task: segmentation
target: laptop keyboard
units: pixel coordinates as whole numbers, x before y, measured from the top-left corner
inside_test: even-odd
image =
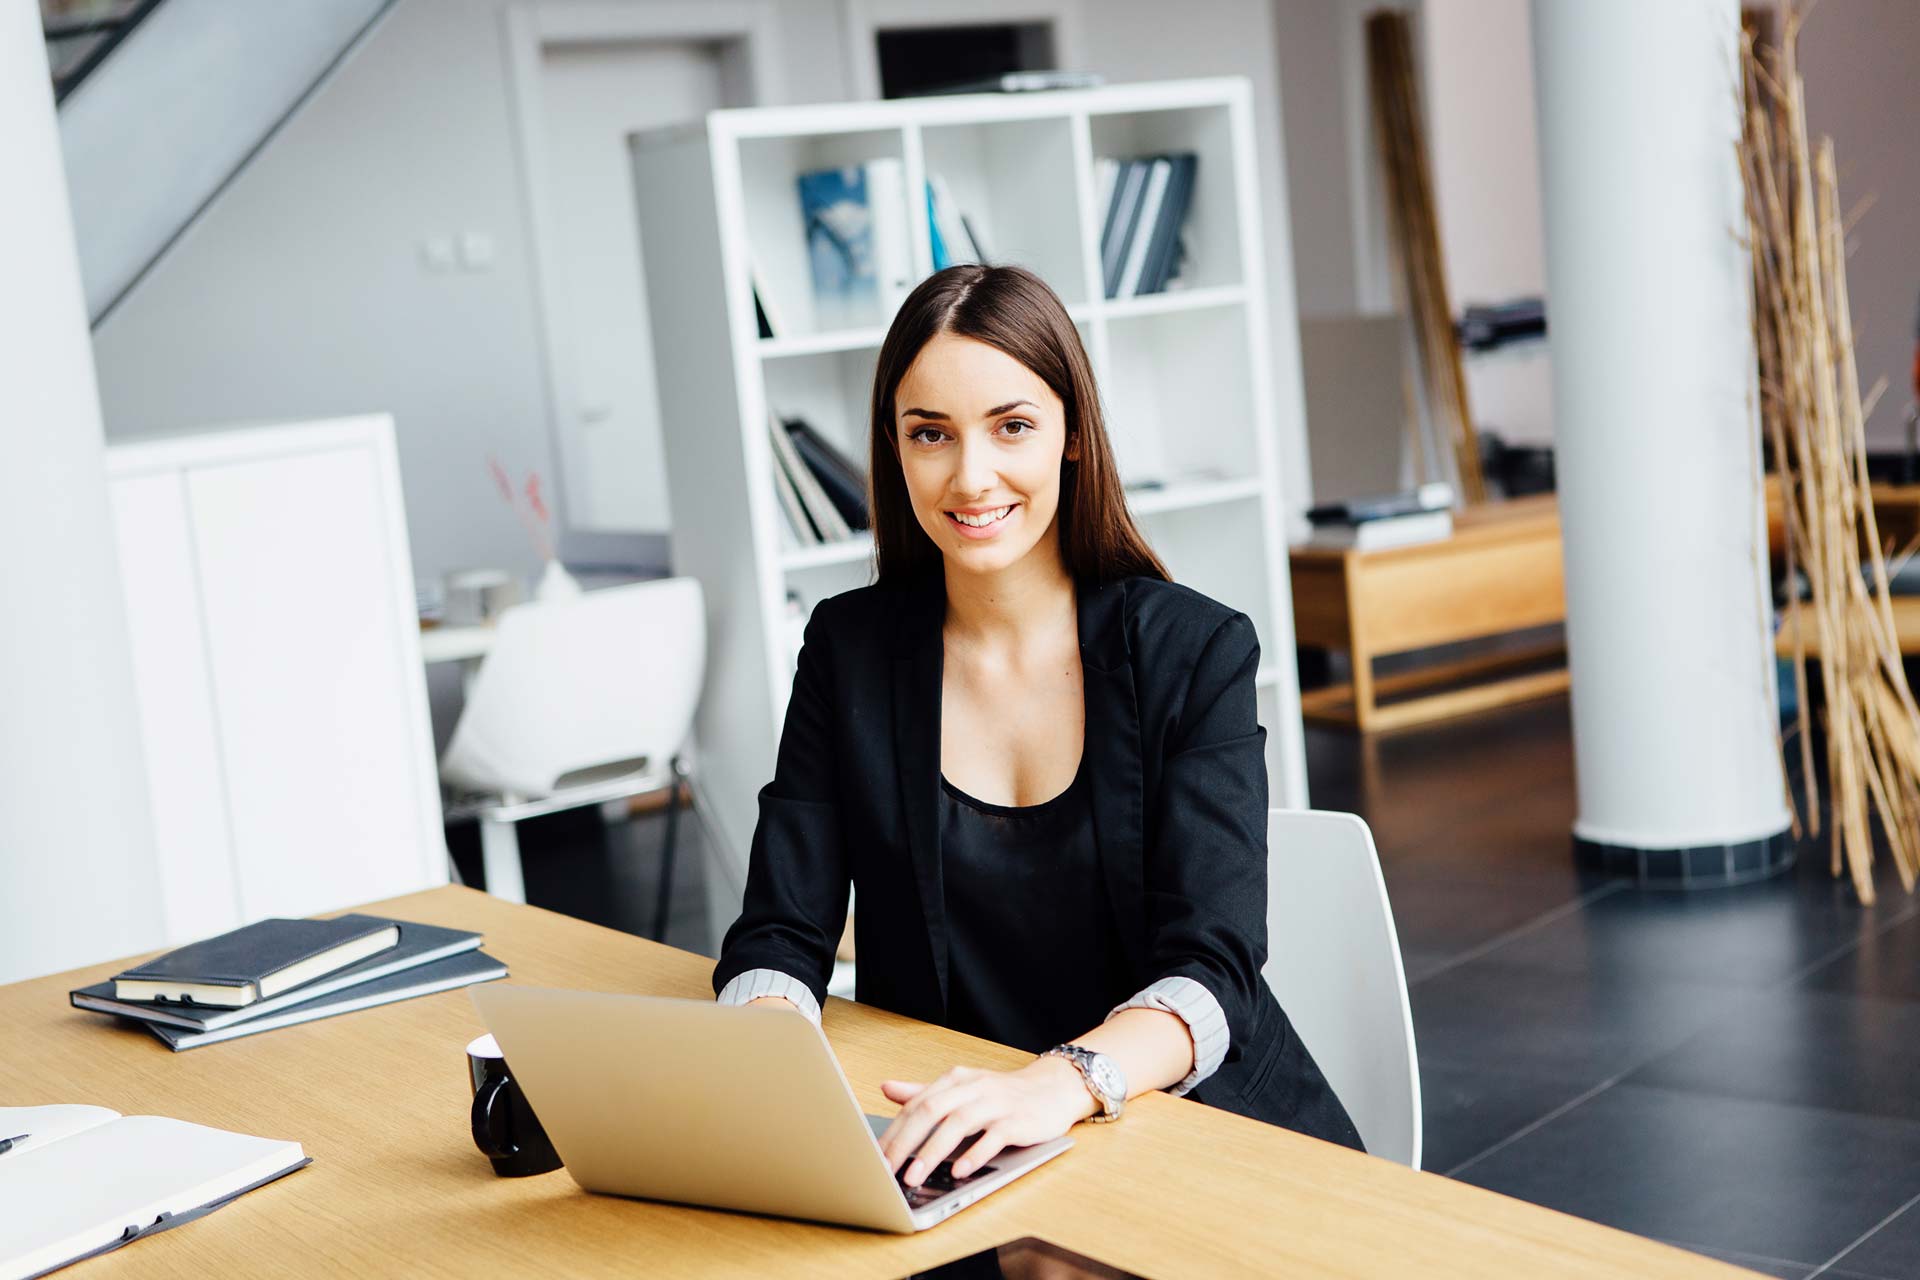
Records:
[[[979,1178],[995,1172],[997,1166],[989,1164],[962,1178],[955,1178],[952,1171],[952,1160],[947,1160],[938,1165],[918,1187],[907,1186],[896,1174],[896,1179],[911,1208],[917,1209],[946,1194]]]

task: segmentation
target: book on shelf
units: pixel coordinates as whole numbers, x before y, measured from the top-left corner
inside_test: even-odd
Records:
[[[16,1139],[0,1161],[0,1275],[35,1277],[203,1216],[241,1196],[311,1163],[300,1143],[262,1138],[158,1116],[125,1116],[99,1105],[0,1106],[0,1137]]]
[[[836,542],[851,536],[852,531],[846,520],[828,496],[820,481],[802,459],[791,435],[776,413],[769,412],[768,428],[774,451],[776,467],[784,471],[819,542]]]
[[[142,1022],[146,1029],[176,1052],[489,981],[508,977],[508,966],[483,951],[473,950],[453,955],[293,1005],[261,1017],[199,1032],[153,1021]]]
[[[758,336],[763,339],[778,337],[788,332],[756,262],[749,262],[749,278],[753,299]]]
[[[1114,195],[1120,168],[1119,160],[1109,157],[1096,157],[1094,163],[1095,209],[1101,211],[1101,226],[1098,243],[1102,247],[1104,272],[1104,249],[1110,236],[1113,211]]]
[[[350,916],[332,920],[266,919],[172,951],[116,974],[112,980],[115,997],[122,1000],[167,1001],[236,1008],[267,998],[357,962],[397,944],[400,930],[393,922]]]
[[[1132,222],[1132,232],[1124,253],[1124,262],[1114,297],[1131,297],[1143,292],[1141,285],[1149,246],[1155,236],[1172,167],[1171,162],[1163,157],[1147,162],[1146,177],[1137,215]]]
[[[1144,276],[1137,293],[1162,293],[1178,272],[1185,240],[1187,210],[1191,201],[1198,157],[1191,153],[1181,153],[1167,157],[1170,170],[1159,217],[1153,230],[1144,264]]]
[[[1137,212],[1139,200],[1145,177],[1145,167],[1133,161],[1116,161],[1118,172],[1112,188],[1111,202],[1104,220],[1101,247],[1104,295],[1111,298],[1116,296],[1123,263],[1123,255],[1131,220]]]
[[[973,262],[985,263],[988,259],[977,230],[977,223],[960,209],[943,177],[938,174],[930,174],[927,179],[926,201],[933,268],[937,271],[958,263]]]
[[[70,1003],[77,1008],[182,1028],[191,1032],[209,1031],[285,1010],[293,1006],[478,948],[482,937],[476,933],[364,915],[348,915],[341,919],[397,929],[398,939],[394,946],[315,980],[245,1006],[230,1007],[119,999],[111,982],[96,983],[70,992]]]
[[[805,508],[789,475],[779,451],[776,446],[772,465],[777,499],[785,517],[781,524],[783,548],[796,550],[820,544],[819,533],[806,514]]]
[[[890,316],[913,285],[903,162],[896,157],[878,157],[860,164],[800,174],[797,179],[818,328],[828,330],[872,323],[878,316]],[[778,331],[778,320],[769,316],[770,326]]]
[[[803,419],[785,419],[783,423],[803,463],[809,469],[850,529],[857,531],[870,528],[866,475],[852,460]]]
[[[1185,225],[1193,194],[1198,158],[1191,151],[1120,159],[1103,158],[1096,162],[1096,189],[1103,203],[1101,253],[1104,294],[1109,298],[1122,298],[1164,291],[1180,274],[1185,257]]]

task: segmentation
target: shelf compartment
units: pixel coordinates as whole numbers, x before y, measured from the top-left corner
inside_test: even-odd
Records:
[[[1253,402],[1252,375],[1250,337],[1241,308],[1211,307],[1106,319],[1108,352],[1104,391],[1108,427],[1124,484],[1150,480],[1177,481],[1175,469],[1231,475],[1258,475],[1259,461],[1255,434],[1262,419]]]
[[[847,539],[811,547],[783,552],[779,560],[783,571],[790,573],[852,564],[870,559],[874,549],[870,533],[862,531]]]
[[[815,293],[798,181],[801,174],[859,165],[881,157],[905,161],[905,136],[901,129],[880,129],[848,133],[746,138],[740,142],[741,195],[750,268],[768,295],[765,300],[778,342],[844,330],[884,328],[893,311],[882,290],[847,301],[821,298]],[[901,214],[910,226],[915,213],[911,200]]]
[[[1085,276],[1073,138],[1069,119],[1057,117],[925,126],[921,129],[927,179],[942,178],[954,201],[982,238],[989,264],[1023,266],[1037,273],[1069,306],[1091,297]]]
[[[1227,104],[1169,110],[1094,112],[1089,118],[1092,152],[1095,158],[1125,159],[1140,156],[1192,151],[1197,157],[1195,184],[1187,212],[1184,234],[1188,252],[1179,277],[1185,289],[1194,290],[1241,284],[1243,280],[1231,110]],[[1104,221],[1104,210],[1094,210],[1094,225]]]
[[[1127,493],[1128,507],[1138,517],[1152,516],[1233,502],[1257,500],[1264,490],[1258,476],[1241,478],[1177,480],[1162,488],[1134,491]]]
[[[1177,289],[1123,299],[1105,300],[1102,304],[1103,314],[1110,318],[1129,318],[1201,310],[1217,307],[1238,306],[1246,301],[1246,290],[1237,284],[1197,289]]]
[[[846,330],[837,330],[787,337],[764,338],[759,340],[757,349],[762,359],[770,360],[794,357],[871,350],[876,352],[883,342],[886,331],[880,327]]]
[[[1286,635],[1284,651],[1276,648],[1267,558],[1259,553],[1267,544],[1265,509],[1261,502],[1215,502],[1166,510],[1140,522],[1141,532],[1180,583],[1246,613],[1255,625],[1265,664],[1292,660],[1294,647],[1291,634]]]

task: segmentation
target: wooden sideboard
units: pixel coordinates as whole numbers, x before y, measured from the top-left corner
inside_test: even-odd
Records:
[[[1435,542],[1375,551],[1299,546],[1290,556],[1297,643],[1345,651],[1351,657],[1351,681],[1301,695],[1305,719],[1373,731],[1406,727],[1566,691],[1568,683],[1563,644],[1537,644],[1377,677],[1372,664],[1383,656],[1496,637],[1565,621],[1561,531],[1556,498],[1545,495],[1487,504],[1457,513],[1453,535]]]

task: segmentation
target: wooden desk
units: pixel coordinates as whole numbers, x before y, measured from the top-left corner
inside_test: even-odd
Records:
[[[1775,637],[1776,655],[1791,658],[1794,652],[1796,631],[1805,630],[1804,648],[1809,660],[1819,660],[1821,648],[1818,624],[1805,602],[1799,611],[1790,612],[1783,609],[1780,628]],[[1920,655],[1920,596],[1895,596],[1890,601],[1897,641],[1901,654],[1909,656]]]
[[[1031,1233],[1149,1276],[1541,1277],[1731,1277],[1749,1272],[1163,1094],[1139,1098],[1116,1126],[1078,1126],[1076,1149],[931,1231],[905,1237],[585,1194],[563,1172],[522,1180],[497,1179],[470,1143],[463,1045],[483,1030],[466,992],[452,992],[173,1055],[151,1037],[67,1007],[66,990],[117,971],[120,961],[0,988],[0,1074],[9,1104],[88,1102],[301,1141],[315,1163],[201,1220],[78,1266],[73,1276],[385,1276],[596,1275],[896,1277]],[[488,951],[509,963],[515,982],[710,998],[708,959],[454,886],[375,904],[368,911],[485,932]],[[834,998],[824,1024],[864,1109],[886,1115],[880,1078],[926,1079],[955,1063],[1008,1067],[1027,1060],[1020,1052]]]
[[[1874,509],[1876,526],[1885,550],[1899,552],[1920,537],[1920,485],[1901,485],[1875,482],[1869,490]],[[1763,489],[1767,508],[1770,551],[1776,564],[1785,556],[1785,520],[1779,477],[1771,472],[1764,478]]]
[[[1355,727],[1365,732],[1405,727],[1566,691],[1566,668],[1487,678],[1564,653],[1558,644],[1440,665],[1387,677],[1375,677],[1372,661],[1385,655],[1493,636],[1565,621],[1560,522],[1555,497],[1544,495],[1481,505],[1456,514],[1454,535],[1442,541],[1370,552],[1300,546],[1290,556],[1296,641],[1348,651],[1353,673],[1351,683],[1302,693],[1303,716],[1309,721]],[[1439,692],[1419,692],[1468,681],[1473,683]],[[1382,696],[1411,695],[1383,705]]]

